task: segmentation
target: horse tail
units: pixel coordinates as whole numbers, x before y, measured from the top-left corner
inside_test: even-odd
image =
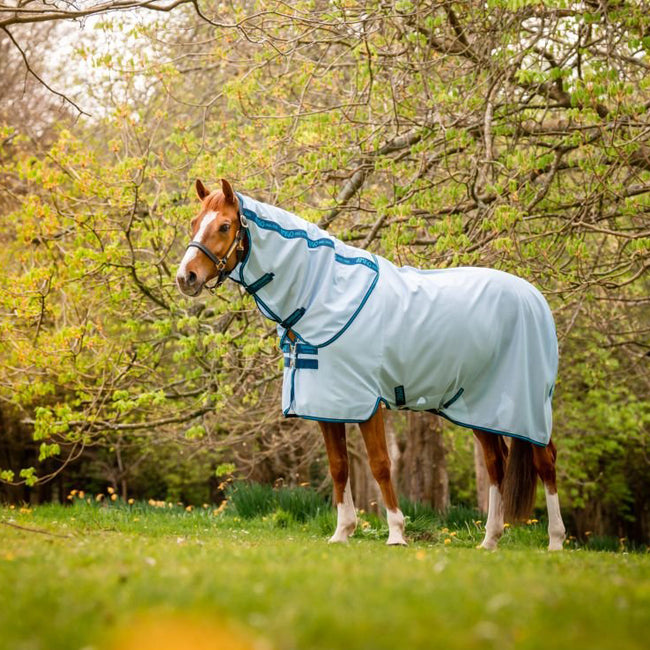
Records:
[[[530,517],[535,501],[537,480],[537,473],[534,464],[532,443],[513,437],[508,455],[504,478],[502,485],[502,495],[505,521],[512,522]]]

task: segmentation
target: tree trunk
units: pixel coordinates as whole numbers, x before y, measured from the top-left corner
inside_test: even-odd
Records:
[[[446,510],[449,505],[449,482],[442,433],[442,422],[438,416],[422,412],[408,412],[407,417],[407,432],[400,459],[399,484],[400,490],[409,500],[427,503],[437,510]]]

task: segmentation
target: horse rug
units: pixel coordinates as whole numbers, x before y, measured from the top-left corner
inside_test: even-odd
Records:
[[[432,411],[462,426],[523,438],[541,446],[549,442],[552,425],[552,396],[558,365],[557,339],[552,314],[542,294],[527,281],[498,270],[468,267],[424,271],[409,267],[398,267],[384,258],[346,244],[311,223],[286,211],[238,194],[242,218],[249,244],[247,254],[229,276],[251,293],[263,315],[276,322],[285,361],[282,405],[284,415],[326,421],[360,422],[370,419],[382,401],[388,408]]]

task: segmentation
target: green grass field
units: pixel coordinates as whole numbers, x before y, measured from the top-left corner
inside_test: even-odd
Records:
[[[0,508],[0,649],[27,650],[214,648],[332,649],[499,648],[647,648],[650,631],[650,555],[646,552],[607,552],[590,550],[570,542],[562,553],[550,554],[545,551],[546,538],[542,522],[508,529],[499,552],[489,553],[474,549],[482,537],[482,524],[461,513],[438,523],[417,518],[409,524],[411,543],[408,548],[385,547],[383,523],[375,517],[364,516],[359,530],[347,546],[329,546],[325,540],[334,528],[334,514],[328,508],[299,523],[284,510],[252,518],[205,509],[163,508],[140,504],[88,504],[80,500],[72,507],[50,505],[28,510]]]

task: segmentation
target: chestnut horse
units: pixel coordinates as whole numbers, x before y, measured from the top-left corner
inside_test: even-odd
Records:
[[[509,448],[500,433],[472,428],[482,448],[490,481],[488,518],[482,548],[495,549],[504,529],[504,517],[513,521],[528,516],[534,504],[537,476],[541,478],[545,490],[549,521],[549,550],[560,550],[566,535],[561,516],[556,484],[556,449],[549,437],[547,446],[532,443],[514,436]],[[176,280],[181,293],[193,297],[198,296],[205,287],[213,288],[221,284],[250,253],[251,239],[245,236],[247,222],[240,209],[240,199],[226,180],[222,180],[220,190],[211,192],[197,179],[196,190],[201,203],[200,210],[191,223],[192,239],[178,269]],[[389,530],[388,545],[405,545],[404,520],[391,479],[391,465],[385,435],[382,410],[378,402],[373,414],[367,420],[358,422],[367,451],[372,473],[379,485],[387,512]],[[329,542],[346,542],[355,529],[357,521],[350,487],[345,422],[324,420],[318,422],[325,442],[337,507],[337,528]],[[295,347],[297,340],[291,325],[285,323],[285,344]]]

